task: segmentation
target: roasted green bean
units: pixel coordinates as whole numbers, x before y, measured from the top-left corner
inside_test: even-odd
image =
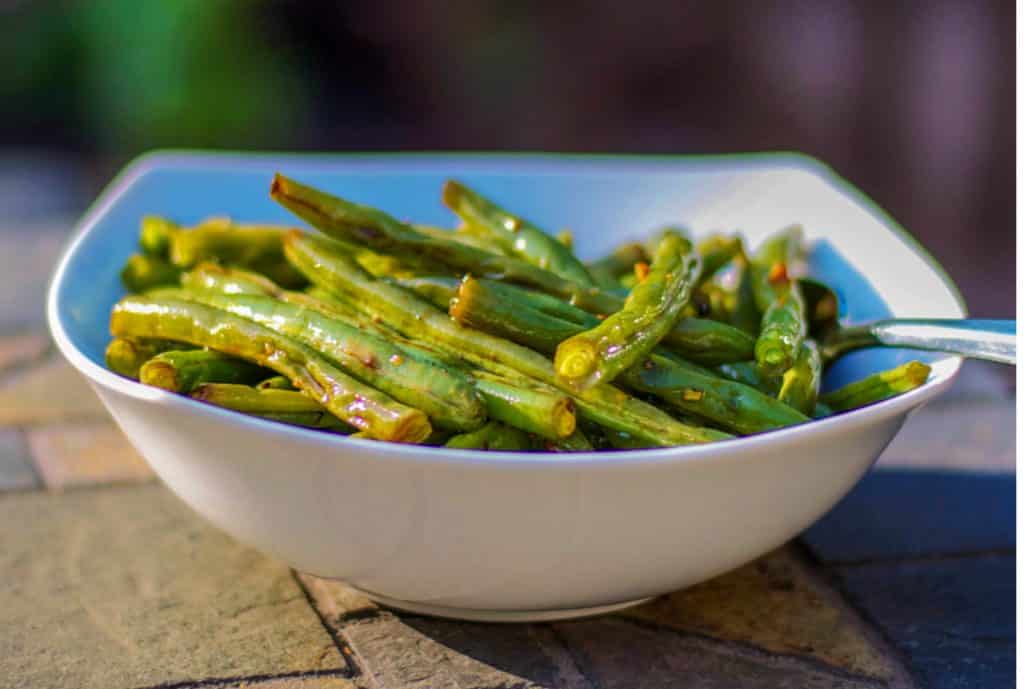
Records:
[[[887,399],[914,389],[925,383],[932,369],[928,365],[915,360],[889,370],[873,374],[861,380],[850,383],[843,387],[821,396],[821,401],[834,412],[846,411]]]
[[[205,305],[177,299],[130,296],[121,300],[113,309],[110,327],[114,337],[170,339],[208,348],[238,357],[273,370],[288,377],[296,387],[310,395],[340,419],[378,439],[402,442],[417,442],[429,436],[432,429],[426,415],[421,411],[406,406],[348,376],[316,352],[251,321]]]
[[[158,354],[142,365],[139,372],[139,379],[142,383],[174,392],[189,394],[200,384],[209,383],[239,384],[246,385],[253,384],[268,376],[268,371],[264,368],[235,357],[212,351],[198,349],[183,351],[178,350],[166,351]]]
[[[701,269],[700,261],[687,240],[671,234],[665,238],[658,247],[648,276],[628,295],[622,310],[610,315],[597,326],[563,341],[556,350],[555,365],[557,373],[575,387],[588,387],[602,380],[611,382],[623,371],[637,363],[657,345],[673,327],[695,284]]]

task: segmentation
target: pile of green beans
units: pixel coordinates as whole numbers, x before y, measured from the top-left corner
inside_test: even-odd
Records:
[[[112,309],[106,365],[118,374],[213,406],[322,432],[386,441],[494,451],[553,452],[610,451],[713,442],[790,426],[880,401],[924,384],[929,367],[916,361],[822,395],[823,359],[815,339],[823,313],[813,296],[805,306],[804,243],[799,227],[787,227],[750,253],[740,235],[713,234],[697,241],[676,226],[659,229],[648,242],[627,241],[596,261],[584,262],[574,252],[571,232],[549,233],[457,180],[445,182],[440,199],[458,218],[456,230],[405,223],[383,212],[276,175],[270,185],[271,197],[320,232],[210,218],[190,226],[157,216],[142,217],[138,251],[128,258],[120,276],[128,293]]]

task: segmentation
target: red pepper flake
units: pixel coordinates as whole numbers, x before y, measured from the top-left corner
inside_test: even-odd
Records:
[[[785,263],[779,262],[773,264],[769,272],[768,278],[770,283],[777,284],[788,280],[788,272]]]
[[[650,271],[649,263],[644,262],[638,262],[634,264],[634,273],[638,280],[642,281],[647,278]]]

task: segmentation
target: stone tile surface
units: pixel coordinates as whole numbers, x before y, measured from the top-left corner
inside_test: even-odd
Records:
[[[697,687],[704,689],[826,689],[861,689],[878,684],[838,674],[814,663],[791,658],[777,657],[709,641],[698,637],[640,625],[620,618],[606,617],[583,621],[553,624],[556,634],[564,640],[582,673],[594,686],[603,689],[671,689]]]
[[[49,337],[41,331],[35,331],[12,335],[0,335],[0,375],[13,368],[23,365],[40,357],[48,349],[50,342]]]
[[[887,637],[895,642],[909,659],[913,670],[930,689],[982,689],[1014,686],[1015,656],[1015,560],[1013,556],[973,557],[842,567],[837,570],[847,591],[861,608],[882,627]]]
[[[754,646],[770,652],[803,657],[833,666],[843,671],[887,681],[902,680],[905,675],[899,664],[891,659],[873,642],[857,615],[809,569],[792,547],[785,547],[734,571],[683,591],[660,597],[648,604],[623,612],[623,616],[683,631]]]
[[[805,532],[802,538],[820,559],[827,562],[846,562],[1015,548],[1015,475],[915,470],[878,470],[870,473],[831,512]]]
[[[25,439],[19,429],[0,429],[0,492],[10,490],[21,490],[39,487],[39,478],[32,465]]]
[[[0,425],[35,425],[85,419],[108,419],[108,413],[83,377],[61,358],[54,357],[36,367],[19,372],[13,376],[0,381]]]
[[[75,486],[149,480],[154,477],[153,472],[130,444],[120,429],[109,422],[51,426],[27,431],[28,441],[35,464],[47,488],[60,489]]]
[[[383,687],[566,687],[575,688],[687,686],[712,687],[778,686],[841,687],[877,686],[880,681],[891,687],[909,687],[906,672],[876,647],[854,613],[814,578],[792,550],[783,549],[754,564],[687,591],[660,598],[645,606],[590,622],[549,625],[495,625],[463,623],[388,612],[341,583],[300,575],[302,582],[324,620],[349,647],[368,678]],[[600,646],[606,641],[632,649],[627,652]],[[611,652],[615,661],[604,659]]]
[[[0,556],[0,602],[0,678],[15,678],[18,689],[73,687],[80,689],[122,689],[221,678],[267,677],[328,670],[343,672],[347,665],[286,566],[242,546],[208,526],[159,485],[72,491],[58,496],[45,493],[9,493],[0,500],[0,523],[19,526],[5,529]]]

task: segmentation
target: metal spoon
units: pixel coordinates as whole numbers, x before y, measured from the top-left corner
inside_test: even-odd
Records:
[[[1012,365],[1016,365],[1016,320],[952,319],[886,319],[858,325],[844,325],[839,321],[843,306],[837,294],[824,284],[812,279],[801,279],[800,283],[808,309],[812,334],[821,341],[823,358],[829,363],[850,350],[869,347],[896,347],[943,352]]]
[[[1016,365],[1016,322],[1011,320],[953,319],[886,319],[858,326],[841,327],[826,336],[822,344],[822,352],[825,360],[833,360],[850,350],[867,347],[899,347],[956,354],[970,358],[987,360],[1012,365]]]

